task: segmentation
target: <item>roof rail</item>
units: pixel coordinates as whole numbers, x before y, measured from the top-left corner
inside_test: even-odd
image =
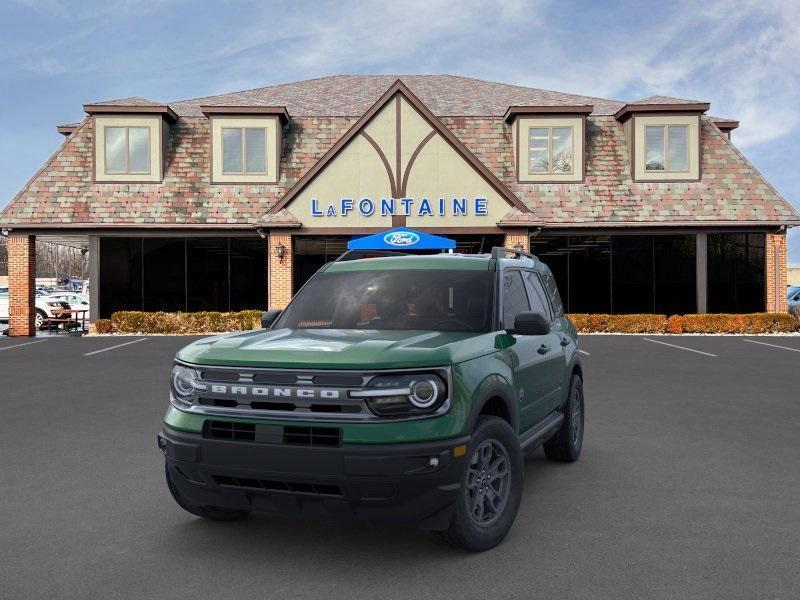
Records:
[[[526,257],[531,259],[536,260],[536,256],[528,252],[518,249],[513,249],[502,247],[493,247],[491,253],[491,258],[498,259],[505,258],[507,254],[512,254],[518,257]]]
[[[410,256],[410,253],[382,250],[347,250],[332,262],[339,262],[371,258],[399,256]]]

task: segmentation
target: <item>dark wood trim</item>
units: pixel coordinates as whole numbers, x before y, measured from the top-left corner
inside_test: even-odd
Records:
[[[505,122],[509,123],[518,116],[526,116],[538,114],[546,114],[552,116],[562,114],[567,115],[582,114],[587,115],[593,112],[593,105],[529,105],[525,106],[519,105],[511,105],[507,110],[503,118]]]
[[[282,123],[288,122],[291,118],[285,106],[251,106],[231,105],[227,106],[215,105],[201,105],[198,109],[207,117],[214,115],[220,116],[229,115],[266,115],[279,117]]]
[[[436,131],[433,130],[419,143],[410,157],[403,176],[399,193],[400,197],[405,197],[407,192],[407,185],[411,170],[416,159],[419,154],[428,142],[436,135]]]
[[[616,120],[623,122],[631,115],[639,113],[650,113],[654,112],[661,113],[694,113],[701,114],[706,112],[710,107],[710,103],[700,102],[695,103],[667,104],[627,104],[614,114]]]
[[[298,181],[269,212],[274,213],[280,211],[300,193],[316,176],[373,118],[395,94],[400,93],[415,109],[477,172],[511,205],[526,213],[530,212],[527,206],[481,162],[466,147],[402,82],[398,79],[351,127]]]
[[[349,228],[343,227],[339,228],[335,227],[305,227],[298,231],[291,231],[286,233],[293,236],[314,235],[335,235],[346,236],[377,233],[386,231],[386,227],[363,227]],[[450,227],[424,227],[414,226],[414,230],[437,234],[449,235],[468,234],[495,234],[502,233],[505,231],[498,227],[464,227],[460,228]]]
[[[712,122],[721,130],[725,132],[729,132],[739,127],[741,123],[737,120],[717,120],[710,118],[711,122]]]
[[[56,131],[66,137],[68,137],[75,131],[80,128],[80,124],[72,124],[68,125],[56,125]]]
[[[401,227],[406,227],[406,215],[392,215],[391,220],[391,224],[392,228]]]
[[[395,95],[395,154],[396,152],[395,163],[396,167],[394,176],[395,180],[395,184],[394,189],[397,194],[404,197],[406,192],[402,189],[401,176],[402,133],[401,114],[401,100],[399,95]]]
[[[395,178],[392,172],[391,166],[389,163],[388,159],[383,151],[374,139],[364,130],[360,132],[361,136],[368,141],[375,150],[383,164],[388,176],[392,197],[397,197],[397,192]]]
[[[93,104],[86,104],[82,107],[86,113],[95,116],[127,114],[132,115],[151,115],[158,114],[172,122],[177,121],[179,117],[168,105],[148,105],[144,106],[134,105],[115,105]]]
[[[661,234],[665,235],[694,234],[702,232],[773,232],[780,231],[787,224],[776,222],[744,222],[738,223],[731,221],[714,223],[705,221],[697,222],[679,222],[658,224],[626,223],[586,223],[558,224],[550,223],[543,226],[542,233],[565,235],[572,233],[579,235],[599,235],[612,233],[616,235],[629,234]]]

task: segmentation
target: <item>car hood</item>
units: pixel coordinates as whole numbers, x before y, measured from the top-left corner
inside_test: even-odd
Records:
[[[377,369],[426,367],[449,365],[494,352],[496,334],[459,332],[321,329],[278,329],[248,332],[201,339],[182,349],[177,355],[177,359],[190,363],[209,365],[291,368],[332,368]]]

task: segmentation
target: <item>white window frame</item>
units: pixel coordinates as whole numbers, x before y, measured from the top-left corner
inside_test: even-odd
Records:
[[[690,131],[691,127],[686,124],[653,124],[649,125],[644,125],[644,137],[645,143],[644,154],[644,169],[646,173],[686,173],[690,171]],[[682,169],[671,169],[669,155],[669,133],[671,128],[680,128],[684,128],[686,132],[685,139],[686,168]],[[647,147],[646,143],[647,137],[647,130],[653,128],[660,128],[664,130],[662,145],[662,149],[664,169],[649,169],[647,166]]]
[[[104,144],[104,171],[105,175],[151,175],[151,163],[152,151],[151,142],[152,134],[151,127],[147,125],[108,125],[103,128]],[[142,129],[147,131],[147,164],[148,166],[146,171],[130,171],[130,141],[129,134],[131,129]],[[109,170],[108,165],[109,159],[107,137],[107,132],[111,129],[123,129],[125,132],[125,144],[124,148],[125,170]]]
[[[222,146],[222,157],[223,161],[221,169],[222,175],[266,175],[269,171],[269,131],[267,127],[261,126],[222,126],[220,139]],[[249,129],[261,130],[263,136],[264,146],[264,170],[256,171],[251,171],[247,170],[247,155],[246,132]],[[225,147],[224,134],[226,130],[239,130],[241,133],[241,144],[242,170],[236,171],[229,171],[224,169],[224,157]]]
[[[534,125],[529,126],[527,133],[528,152],[527,171],[529,176],[552,175],[573,175],[575,171],[575,150],[573,141],[575,133],[573,125]],[[568,171],[553,171],[553,130],[557,128],[560,129],[570,129],[570,161],[571,169]],[[548,138],[547,151],[548,167],[546,171],[531,171],[530,167],[531,157],[531,149],[530,137],[535,129],[546,129]]]

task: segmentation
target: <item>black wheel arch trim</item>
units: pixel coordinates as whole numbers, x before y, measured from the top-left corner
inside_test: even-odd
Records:
[[[519,408],[514,398],[514,391],[507,381],[497,375],[490,375],[480,384],[477,399],[473,402],[467,422],[467,432],[473,432],[482,410],[491,399],[498,398],[504,403],[509,416],[510,426],[515,432],[519,433]]]

